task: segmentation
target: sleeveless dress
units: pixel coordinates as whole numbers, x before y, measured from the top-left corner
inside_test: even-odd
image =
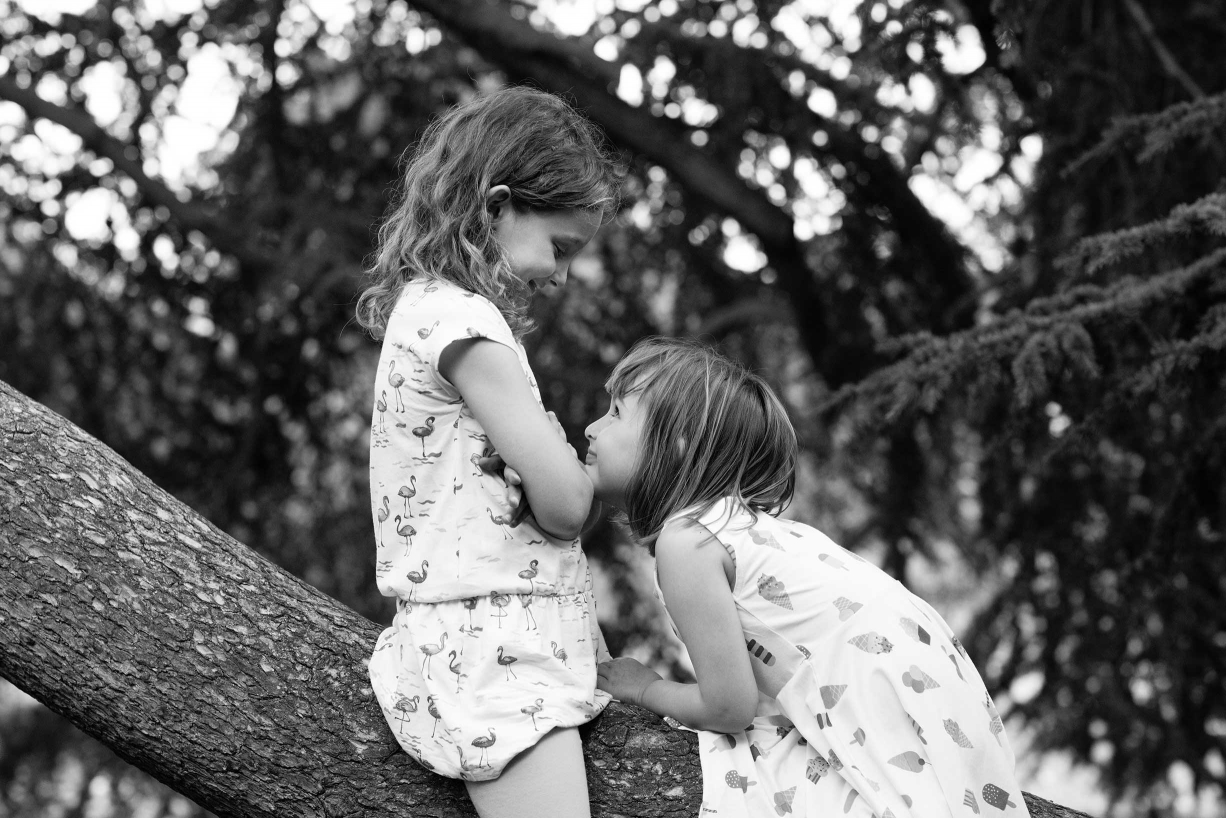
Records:
[[[388,322],[376,376],[370,445],[372,512],[376,537],[378,587],[383,595],[398,599],[394,622],[378,638],[369,665],[372,689],[399,744],[425,768],[450,777],[476,781],[497,778],[507,763],[554,728],[582,725],[603,710],[609,696],[596,688],[596,652],[600,641],[588,566],[578,540],[560,541],[525,522],[513,527],[509,524],[521,491],[477,466],[478,459],[493,453],[492,443],[455,388],[437,368],[442,351],[455,341],[482,338],[513,348],[539,402],[539,392],[523,349],[493,303],[446,281],[422,279],[407,284]]]
[[[745,731],[729,735],[698,730],[704,788],[701,815],[734,818],[794,815],[809,818],[931,818],[989,816],[1024,818],[1029,815],[1015,777],[1014,755],[992,701],[976,669],[941,616],[890,576],[809,526],[748,511],[724,499],[698,519],[731,554],[736,566],[733,592],[759,692],[757,715]]]

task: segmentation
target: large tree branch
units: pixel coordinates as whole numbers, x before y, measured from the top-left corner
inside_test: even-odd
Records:
[[[462,784],[424,771],[400,751],[371,694],[365,664],[380,627],[264,560],[167,495],[112,451],[59,416],[0,382],[0,674],[138,766],[223,818],[286,818],[377,814],[395,816],[472,816]],[[639,709],[615,704],[583,732],[594,816],[697,816],[701,790],[696,741]],[[1033,818],[1075,818],[1080,814],[1026,794]]]
[[[1122,0],[1123,4],[1147,42],[1158,58],[1165,72],[1182,86],[1193,99],[1203,99],[1206,95],[1200,87],[1182,67],[1178,61],[1158,35],[1147,13],[1137,0]]]
[[[531,79],[548,90],[570,96],[619,143],[665,168],[694,199],[734,218],[757,237],[795,311],[803,340],[818,369],[835,386],[862,376],[862,367],[848,365],[849,356],[834,356],[833,328],[847,320],[830,314],[834,307],[825,296],[795,236],[793,217],[769,199],[763,191],[749,187],[736,171],[688,142],[687,131],[681,124],[625,103],[610,90],[618,77],[614,65],[598,58],[585,43],[556,36],[512,15],[505,5],[494,0],[413,0],[413,5],[435,17],[443,26],[473,46],[486,58],[503,66],[516,79]],[[883,157],[873,158],[860,138],[833,124],[830,150],[843,152],[841,158],[867,171],[881,199],[873,202],[891,211],[903,242],[922,249],[945,303],[955,301],[971,290],[965,267],[966,252],[945,226],[920,203],[897,170]],[[806,119],[822,125],[811,112],[801,106]]]
[[[818,367],[833,383],[846,381],[827,358],[832,348],[831,319],[793,230],[793,219],[759,191],[749,187],[731,171],[701,152],[690,148],[683,127],[619,100],[608,88],[613,76],[609,65],[595,56],[589,49],[538,30],[511,15],[503,5],[485,0],[412,0],[414,4],[519,79],[531,79],[549,91],[570,96],[616,141],[667,169],[693,198],[733,217],[755,235],[779,276],[781,288],[790,296],[800,332]]]
[[[165,207],[177,225],[184,231],[196,230],[203,234],[217,249],[234,257],[243,265],[266,266],[272,258],[252,247],[239,228],[190,201],[184,201],[164,184],[144,172],[138,150],[111,135],[86,112],[52,103],[38,96],[34,91],[20,87],[11,77],[0,76],[0,99],[6,99],[22,107],[31,118],[47,120],[63,127],[80,137],[85,148],[111,161],[116,169],[133,180],[144,197],[154,205]]]
[[[783,126],[776,131],[796,150],[810,151],[826,160],[855,168],[854,174],[841,184],[850,199],[864,210],[884,207],[903,246],[916,250],[914,255],[926,269],[931,285],[925,287],[930,314],[942,316],[927,328],[943,332],[964,326],[970,314],[968,298],[976,287],[968,271],[969,253],[944,222],[929,210],[910,188],[908,175],[900,170],[878,145],[868,142],[857,129],[818,114],[791,91],[784,91],[788,74],[798,71],[809,80],[833,93],[841,110],[878,106],[875,86],[866,82],[854,88],[794,54],[771,49],[750,50],[726,38],[700,38],[690,34],[668,17],[645,25],[638,39],[648,39],[648,49],[663,42],[674,60],[688,58],[691,65],[719,65],[718,72],[727,79],[723,84],[707,85],[709,101],[723,106],[729,119],[733,110],[742,116],[734,121],[734,127],[749,128],[742,112],[756,105],[778,116]],[[816,146],[811,139],[820,130],[828,137],[823,147]],[[766,89],[767,99],[744,98],[758,89]]]
[[[701,152],[687,147],[683,129],[672,121],[626,103],[610,92],[610,85],[617,82],[618,74],[615,66],[598,58],[586,45],[533,28],[530,23],[517,19],[498,0],[412,0],[412,5],[431,14],[449,30],[478,49],[482,56],[521,76],[531,77],[549,89],[579,97],[580,104],[618,141],[654,160],[674,174],[680,183],[737,218],[748,229],[755,233],[766,246],[781,247],[795,244],[792,218],[771,202],[762,191],[750,188],[739,177]],[[530,72],[539,69],[548,69],[542,78]],[[597,108],[589,107],[603,96]]]
[[[373,698],[365,666],[380,627],[291,576],[230,538],[161,490],[113,452],[62,418],[0,382],[0,673],[138,766],[220,816],[239,818],[370,814],[456,816],[473,814],[462,784],[427,773],[400,751]],[[595,815],[691,816],[697,813],[700,783],[693,735],[669,729],[645,711],[615,705],[584,733]]]

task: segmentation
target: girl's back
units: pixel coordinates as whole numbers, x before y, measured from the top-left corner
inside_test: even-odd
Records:
[[[725,816],[766,816],[785,806],[796,815],[903,815],[942,816],[954,814],[951,805],[967,810],[994,807],[1013,817],[1027,814],[1014,778],[1014,757],[982,681],[947,624],[931,607],[877,567],[842,548],[811,526],[741,510],[725,499],[700,519],[732,556],[736,567],[733,592],[760,697],[754,724],[741,736],[701,733],[707,794],[719,794],[703,806]]]
[[[482,470],[477,461],[495,453],[491,441],[454,386],[439,373],[438,362],[443,350],[458,339],[484,337],[515,350],[525,376],[540,400],[526,355],[494,304],[445,281],[418,279],[407,284],[389,322],[375,381],[375,400],[370,449],[372,494],[375,498],[379,587],[382,594],[427,603],[500,593],[563,594],[581,592],[587,577],[578,541],[560,542],[529,525],[511,526],[509,510],[517,506],[522,493],[497,474]]]

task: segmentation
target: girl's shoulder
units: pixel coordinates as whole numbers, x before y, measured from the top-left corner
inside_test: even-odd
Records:
[[[728,495],[717,499],[710,503],[706,508],[696,507],[690,510],[687,516],[714,532],[729,526],[740,527],[753,524],[756,520],[756,514],[735,496]]]
[[[699,529],[706,537],[717,533],[730,526],[737,527],[752,525],[756,518],[753,512],[747,508],[735,497],[725,496],[705,504],[697,504],[678,511],[667,519],[661,529],[661,537],[671,532],[675,534],[685,529]]]
[[[425,338],[419,329],[440,325],[457,327],[472,336],[493,337],[511,336],[510,328],[499,309],[487,299],[444,279],[417,278],[405,283],[389,321],[389,333],[394,325],[419,327],[418,334]]]
[[[406,282],[397,303],[397,308],[404,307],[410,308],[428,305],[432,308],[446,304],[453,304],[469,309],[481,309],[490,308],[497,312],[492,302],[482,296],[469,291],[450,281],[438,278],[418,277]]]

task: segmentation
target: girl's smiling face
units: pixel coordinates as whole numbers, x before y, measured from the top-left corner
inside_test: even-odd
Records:
[[[512,272],[534,292],[549,284],[558,287],[565,283],[570,264],[576,254],[590,242],[600,226],[601,213],[575,208],[556,211],[519,211],[512,205],[509,189],[501,185],[491,189],[487,195],[487,202],[494,214],[494,235],[510,264]]]
[[[624,510],[626,490],[635,474],[641,444],[646,407],[640,401],[640,393],[628,393],[611,399],[607,413],[588,426],[584,433],[589,442],[584,468],[592,483],[596,499]]]

